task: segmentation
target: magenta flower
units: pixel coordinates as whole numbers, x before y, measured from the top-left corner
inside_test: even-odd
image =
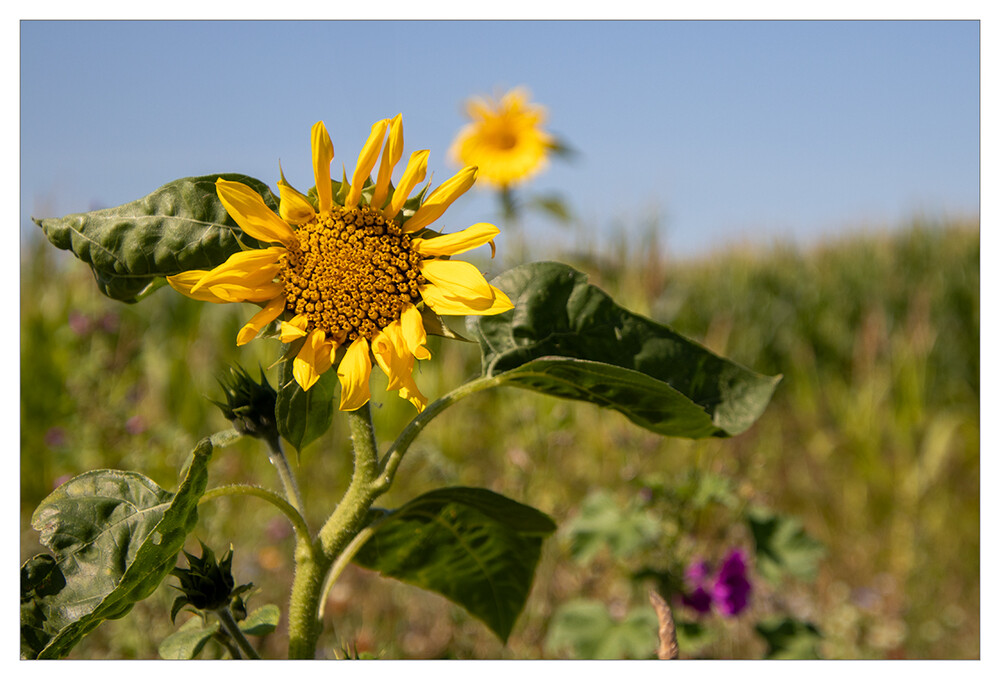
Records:
[[[742,551],[737,549],[729,552],[715,576],[714,582],[710,582],[711,569],[705,561],[701,560],[689,566],[685,572],[685,580],[690,590],[682,595],[682,604],[702,614],[708,613],[714,607],[725,617],[735,617],[748,606],[752,586],[747,577],[747,570],[745,557]]]

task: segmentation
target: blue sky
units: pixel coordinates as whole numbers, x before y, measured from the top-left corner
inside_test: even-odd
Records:
[[[747,241],[765,243],[780,235],[807,241],[865,225],[881,227],[913,216],[978,215],[980,193],[979,80],[980,28],[978,22],[425,22],[21,22],[20,187],[22,229],[31,231],[29,217],[66,214],[131,201],[180,176],[240,171],[275,185],[279,159],[292,185],[310,186],[309,128],[324,119],[335,145],[334,167],[352,168],[372,122],[402,112],[408,152],[427,147],[436,185],[456,170],[445,153],[463,121],[466,97],[523,85],[550,111],[547,127],[579,152],[573,162],[555,162],[530,188],[535,193],[559,192],[573,208],[583,229],[606,235],[620,227],[635,230],[658,215],[667,247],[679,255],[703,253],[716,246]],[[492,194],[479,190],[450,209],[444,226],[454,229],[497,217]],[[559,230],[543,217],[528,217],[525,230],[564,242],[580,233]]]

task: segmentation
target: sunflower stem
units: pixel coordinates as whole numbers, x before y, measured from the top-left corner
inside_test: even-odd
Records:
[[[286,497],[293,507],[302,515],[304,506],[296,479],[281,445],[280,438],[276,435],[266,439],[270,450],[269,460],[275,467],[285,491]]]
[[[210,489],[205,492],[199,501],[199,505],[213,499],[226,496],[255,496],[269,502],[284,514],[289,520],[300,539],[310,540],[310,532],[305,520],[298,510],[287,501],[271,491],[260,487],[240,484],[234,484]]]
[[[404,455],[412,442],[428,423],[450,405],[466,397],[499,384],[499,378],[484,376],[465,383],[430,404],[407,425],[390,447],[379,466],[379,472],[373,486],[377,496],[389,489]]]
[[[325,578],[334,562],[362,530],[369,511],[378,493],[375,483],[378,473],[378,455],[369,405],[367,403],[354,411],[346,412],[350,427],[354,452],[354,469],[351,481],[344,496],[322,528],[312,546],[301,544],[296,553],[296,568],[289,610],[289,658],[314,658],[322,623],[319,613]]]
[[[235,642],[239,649],[246,658],[251,659],[259,660],[260,656],[239,628],[228,607],[228,606],[215,610],[223,626],[229,635]]]

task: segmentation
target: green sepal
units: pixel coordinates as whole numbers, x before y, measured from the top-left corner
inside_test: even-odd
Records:
[[[335,368],[325,371],[308,391],[302,389],[293,376],[293,361],[305,339],[300,340],[285,346],[286,352],[279,366],[277,395],[275,407],[275,416],[278,433],[299,451],[326,433],[333,421],[333,414],[337,407],[335,400],[339,384]]]
[[[586,401],[621,412],[636,424],[663,435],[693,438],[733,436],[749,428],[765,409],[781,376],[763,376],[721,357],[663,325],[619,307],[606,293],[587,283],[587,276],[569,266],[552,262],[525,264],[502,274],[491,283],[509,295],[515,309],[493,316],[471,316],[466,319],[471,335],[481,343],[483,376],[497,378],[497,382],[564,398]]]
[[[277,200],[266,185],[258,180],[241,174],[225,173],[179,179],[165,185],[143,198],[117,207],[53,218],[33,219],[56,247],[70,251],[91,267],[101,292],[118,301],[135,302],[163,285],[162,277],[196,269],[211,269],[227,260],[229,256],[244,249],[262,247],[257,241],[245,234],[228,214],[216,193],[215,181],[219,178],[241,182],[260,194],[269,208],[277,210]]]
[[[435,490],[410,501],[392,512],[378,511],[371,515],[373,534],[353,559],[359,565],[399,580],[440,594],[459,605],[484,623],[505,643],[527,599],[543,540],[557,528],[550,518],[540,511],[484,489],[454,487]]]

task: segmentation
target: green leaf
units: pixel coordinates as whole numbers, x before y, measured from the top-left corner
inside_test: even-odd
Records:
[[[757,632],[767,643],[768,647],[764,659],[819,659],[819,643],[822,637],[820,632],[813,624],[796,620],[791,618],[778,616],[763,620],[754,627]]]
[[[766,579],[776,582],[785,574],[806,580],[813,580],[817,573],[819,561],[826,553],[824,545],[808,535],[798,519],[776,514],[764,508],[755,508],[748,513],[747,519],[755,544],[755,563],[757,572]]]
[[[657,633],[659,624],[654,611],[647,607],[634,608],[620,621],[614,620],[609,614],[605,605],[599,601],[581,599],[565,603],[556,610],[551,620],[545,644],[547,652],[555,655],[569,651],[576,659],[648,659],[655,655],[658,643]]]
[[[642,549],[655,543],[660,534],[660,523],[638,508],[621,508],[613,496],[605,491],[598,491],[588,496],[583,503],[578,514],[567,527],[567,533],[571,542],[570,551],[574,559],[585,566],[603,549],[607,548],[617,559],[625,559]]]
[[[497,377],[502,383],[564,398],[582,400],[619,411],[635,423],[660,434],[692,438],[735,435],[749,428],[765,409],[781,376],[766,377],[718,356],[671,329],[618,306],[607,294],[586,282],[586,275],[564,264],[547,262],[522,265],[497,277],[492,283],[509,295],[516,308],[499,315],[467,318],[470,331],[481,344],[484,376]]]
[[[158,649],[159,655],[165,659],[194,659],[200,654],[208,640],[220,630],[220,621],[214,617],[207,625],[200,616],[193,616],[176,631],[162,641]],[[246,619],[237,624],[244,634],[258,636],[267,635],[276,629],[280,619],[280,609],[275,605],[269,604],[252,611]]]
[[[34,602],[41,626],[29,626],[28,634],[44,633],[45,646],[37,652],[37,658],[58,658],[66,655],[75,644],[104,620],[123,617],[135,603],[149,596],[170,572],[185,539],[197,521],[197,504],[207,484],[207,466],[213,448],[208,438],[197,445],[176,494],[169,493],[139,473],[110,470],[91,471],[70,480],[44,499],[32,516],[32,526],[41,533],[40,542],[53,551],[54,563],[63,579],[61,587],[43,587],[44,583],[54,584],[59,581],[43,557],[32,558],[22,569],[22,590],[26,579],[29,591],[22,591],[22,605],[26,598]]]
[[[133,302],[158,284],[158,278],[194,269],[212,269],[243,248],[259,246],[257,241],[244,234],[228,214],[216,194],[215,181],[219,177],[244,183],[260,194],[269,207],[276,210],[277,201],[267,186],[258,180],[239,174],[228,173],[186,178],[170,182],[143,198],[117,207],[55,218],[33,219],[56,247],[73,252],[77,257],[91,266],[102,293],[116,300]]]
[[[280,620],[280,610],[278,606],[272,604],[268,604],[254,610],[248,615],[246,619],[238,623],[239,627],[245,634],[259,636],[267,635],[276,629]]]
[[[543,539],[557,528],[549,517],[537,510],[484,489],[455,487],[436,490],[412,500],[373,524],[374,533],[353,560],[361,566],[440,594],[464,608],[482,621],[505,643],[528,597]]]
[[[275,411],[278,432],[299,451],[325,433],[331,426],[336,405],[335,398],[339,383],[335,370],[329,370],[323,373],[315,384],[307,392],[302,389],[293,377],[293,355],[290,350],[279,366],[278,390]]]
[[[201,652],[208,641],[218,632],[220,625],[219,621],[215,620],[206,625],[200,616],[193,616],[187,621],[175,632],[163,639],[158,648],[158,652],[161,658],[173,660],[188,660],[196,658]]]

